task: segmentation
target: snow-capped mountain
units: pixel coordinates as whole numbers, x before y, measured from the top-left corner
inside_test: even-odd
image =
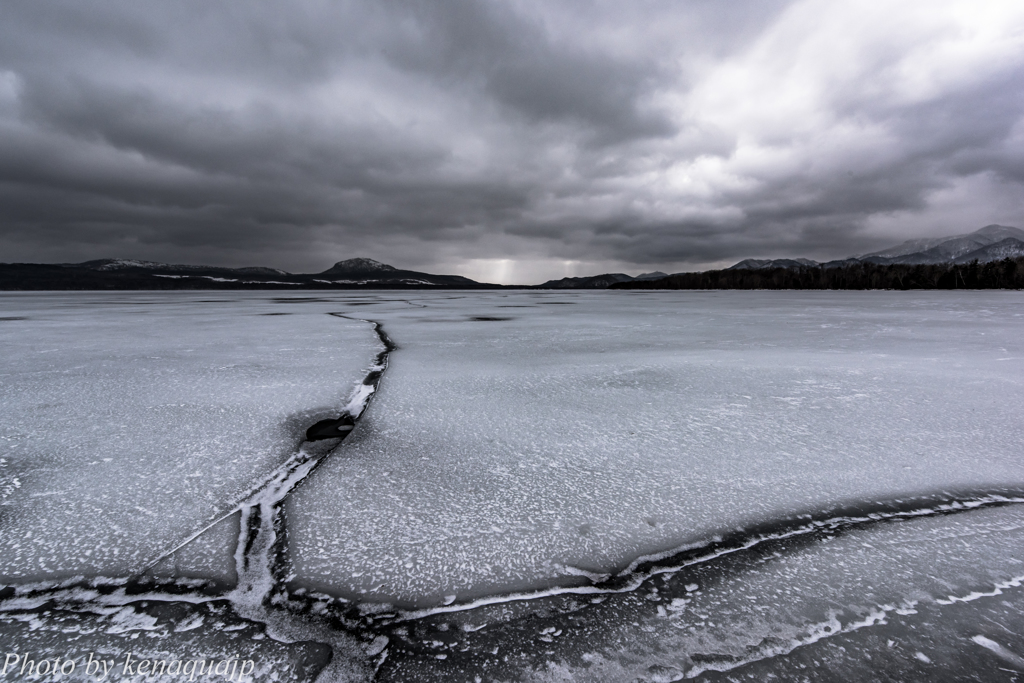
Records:
[[[335,263],[331,268],[319,274],[326,276],[338,273],[352,274],[355,273],[364,273],[377,274],[392,273],[397,271],[396,267],[366,258],[352,258]]]
[[[647,280],[656,280],[667,276],[667,274],[659,271],[654,271],[633,277],[622,273],[610,273],[593,276],[575,277],[567,277],[556,280],[550,280],[536,287],[547,289],[605,289],[616,283]]]
[[[1013,237],[1009,237],[998,242],[991,244],[959,257],[954,261],[957,263],[968,263],[974,260],[981,262],[986,262],[1008,258],[1015,258],[1024,257],[1024,241]]]
[[[330,282],[336,284],[353,284],[366,286],[376,284],[382,286],[452,286],[457,287],[476,286],[480,284],[467,278],[453,275],[436,275],[415,271],[400,270],[390,265],[366,258],[354,258],[337,262],[327,270],[312,276],[318,282]]]
[[[811,267],[820,265],[826,268],[853,264],[860,262],[883,265],[894,264],[923,264],[968,263],[975,260],[983,263],[993,261],[1024,256],[1024,231],[1015,227],[992,224],[971,233],[945,237],[910,240],[884,250],[820,264],[808,259],[745,259],[725,270]]]
[[[803,266],[815,266],[819,264],[813,260],[802,258],[796,259],[746,259],[726,269],[728,270],[751,269],[775,268],[782,267],[787,268]]]
[[[1013,227],[993,224],[970,233],[948,237],[917,240],[911,240],[888,249],[863,255],[855,258],[862,261],[882,263],[938,263],[953,262],[963,257],[979,252],[978,261],[993,260],[1006,256],[995,256],[993,251],[991,256],[983,251],[986,247],[1011,240],[1006,246],[1013,247],[1015,241],[1024,245],[1024,230]]]
[[[257,275],[290,275],[285,271],[267,267],[248,267],[234,268],[214,266],[179,264],[168,264],[157,262],[129,259],[101,259],[75,264],[64,264],[68,267],[86,268],[98,271],[116,271],[134,269],[157,271],[213,271]]]

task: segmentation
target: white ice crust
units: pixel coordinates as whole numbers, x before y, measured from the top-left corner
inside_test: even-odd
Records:
[[[0,582],[91,575],[125,576],[137,571],[223,515],[297,451],[306,428],[318,419],[337,417],[381,347],[370,325],[328,315],[338,304],[304,300],[275,301],[275,293],[173,293],[5,294],[0,297],[0,340],[0,564]],[[229,559],[234,548],[226,546],[222,553]]]
[[[340,311],[379,321],[398,346],[372,406],[348,441],[293,494],[287,505],[289,549],[298,581],[316,590],[373,600],[423,606],[580,580],[580,575],[615,572],[640,556],[703,541],[741,526],[803,513],[820,513],[840,504],[975,488],[987,490],[1024,486],[1024,425],[1018,416],[1024,401],[1024,294],[1017,292],[538,292],[450,293],[414,296],[421,309],[381,295],[379,303]]]

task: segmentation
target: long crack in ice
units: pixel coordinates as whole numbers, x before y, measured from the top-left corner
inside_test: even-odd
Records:
[[[281,502],[337,447],[337,441],[319,445],[307,439],[291,457],[232,509],[158,558],[137,576],[121,579],[77,577],[57,584],[46,582],[22,585],[0,601],[0,612],[10,614],[41,609],[49,605],[61,605],[81,611],[105,612],[153,602],[176,602],[196,605],[227,600],[241,619],[263,625],[268,636],[281,643],[312,641],[328,644],[333,652],[330,662],[319,674],[317,681],[324,683],[365,680],[372,675],[366,664],[368,658],[380,654],[386,646],[387,638],[376,637],[366,644],[313,615],[293,613],[286,608],[287,600],[274,600],[274,595],[282,591],[282,532],[284,524]],[[173,590],[139,590],[136,584],[149,570],[229,517],[241,513],[240,532],[235,553],[237,586],[226,594],[208,595],[188,590],[192,582],[198,590],[203,582],[177,581]],[[332,312],[334,316],[370,323],[384,348],[376,357],[363,381],[355,388],[336,422],[354,425],[366,410],[376,391],[387,367],[389,353],[396,348],[379,322]],[[342,441],[350,433],[350,429],[335,431],[332,437]]]
[[[286,642],[311,639],[329,644],[334,652],[331,662],[320,674],[318,682],[360,679],[365,673],[357,663],[363,654],[378,654],[385,645],[376,640],[359,652],[352,637],[331,627],[326,621],[309,615],[297,615],[281,607],[288,601],[273,599],[282,591],[283,539],[284,518],[281,503],[333,450],[322,450],[307,442],[268,482],[241,505],[241,530],[235,555],[238,579],[237,586],[227,597],[241,617],[265,624],[273,638]],[[396,348],[378,322],[331,313],[336,316],[370,323],[384,346],[363,382],[355,389],[339,420],[355,423],[364,413],[376,391],[387,367],[389,353]],[[351,430],[338,432],[338,438],[344,439]]]
[[[685,568],[709,562],[720,557],[749,550],[767,542],[808,535],[823,531],[838,531],[884,521],[894,521],[964,512],[981,508],[1024,503],[1024,496],[1012,496],[992,493],[968,498],[934,501],[930,504],[898,510],[878,510],[859,515],[837,515],[822,519],[812,519],[804,523],[784,524],[777,530],[766,533],[739,533],[731,538],[714,537],[705,543],[689,544],[635,559],[623,570],[615,574],[598,574],[570,566],[562,566],[563,575],[587,578],[592,583],[585,585],[556,586],[535,591],[489,596],[466,602],[458,602],[415,610],[395,610],[391,619],[377,619],[380,624],[414,620],[446,613],[461,612],[504,603],[534,600],[562,595],[595,595],[628,593],[636,590],[653,577],[662,574],[672,574]]]

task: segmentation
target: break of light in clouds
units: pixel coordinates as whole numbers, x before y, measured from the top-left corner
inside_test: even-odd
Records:
[[[497,0],[251,3],[187,0],[127,4],[93,0],[4,0],[0,16],[0,261],[69,261],[113,257],[224,265],[266,265],[298,272],[319,272],[337,260],[362,255],[411,269],[458,273],[481,280],[534,283],[550,278],[612,271],[691,270],[754,257],[839,258],[917,237],[969,232],[991,222],[1024,226],[1024,3],[999,1],[739,0],[604,2]]]

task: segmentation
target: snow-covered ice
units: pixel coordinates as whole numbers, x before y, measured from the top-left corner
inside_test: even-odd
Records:
[[[300,298],[277,299],[273,293],[173,293],[5,294],[0,297],[0,445],[0,580],[9,582],[86,575],[126,576],[138,571],[228,512],[295,452],[306,428],[319,418],[337,416],[381,347],[370,325],[328,315],[338,304]],[[223,547],[224,559],[230,562],[233,546]]]
[[[54,655],[100,648],[121,659],[132,648],[149,657],[262,658],[257,679],[369,680],[407,681],[508,680],[564,681],[673,680],[722,670],[743,680],[797,677],[812,669],[870,681],[879,665],[910,680],[952,679],[964,672],[993,672],[1022,653],[1001,631],[1023,628],[1024,556],[1020,556],[1023,506],[1024,295],[1018,292],[503,292],[487,292],[34,294],[0,295],[0,582],[23,585],[0,589],[0,645]],[[358,414],[369,394],[377,397],[347,440],[300,443],[306,428],[347,408]],[[386,356],[371,323],[376,320],[399,347]],[[163,556],[145,579],[126,579]],[[219,578],[220,587],[186,577]]]
[[[684,680],[703,675],[702,680],[867,681],[894,680],[949,681],[1006,679],[998,672],[1021,648],[1019,627],[1024,626],[1022,586],[1024,582],[1024,505],[983,508],[964,514],[915,517],[766,542],[746,551],[657,575],[632,592],[597,597],[573,596],[440,615],[395,629],[395,651],[378,678],[382,681],[455,682],[482,680],[597,683]]]
[[[374,406],[341,449],[308,479],[287,502],[289,550],[299,586],[365,600],[422,606],[571,583],[622,570],[637,558],[704,541],[742,527],[806,513],[819,514],[838,505],[942,492],[1011,490],[1024,486],[1023,426],[1018,414],[1024,399],[1024,299],[1018,292],[596,292],[503,292],[415,296],[420,308],[388,301],[344,310],[380,321],[398,345]]]
[[[216,582],[222,586],[234,586],[237,581],[236,559],[231,550],[236,548],[241,532],[241,512],[238,511],[222,519],[196,537],[189,540],[176,550],[167,554],[158,562],[147,569],[147,575],[169,579],[202,579]]]

